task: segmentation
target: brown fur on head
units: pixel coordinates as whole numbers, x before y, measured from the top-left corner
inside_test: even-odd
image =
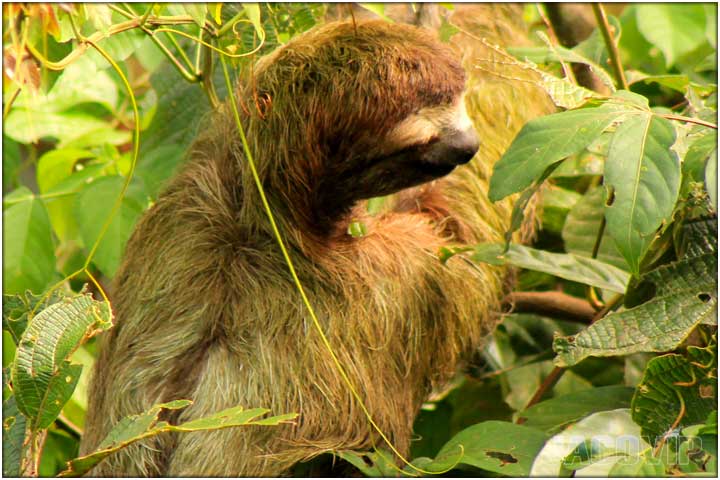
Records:
[[[467,128],[461,97],[464,75],[449,49],[414,27],[373,22],[330,24],[300,36],[258,63],[254,76],[238,91],[248,111],[241,118],[262,179],[297,270],[329,341],[378,425],[402,452],[408,452],[414,417],[432,386],[444,382],[494,325],[506,271],[496,267],[474,268],[457,259],[443,266],[433,254],[445,243],[497,240],[509,218],[506,206],[477,208],[487,187],[486,166],[464,165],[447,177],[418,186],[467,161],[478,144]],[[227,106],[194,145],[190,161],[136,227],[114,286],[115,327],[104,339],[93,380],[82,451],[92,451],[116,421],[167,400],[189,397],[195,402],[172,421],[195,419],[235,405],[270,408],[274,413],[299,412],[297,426],[232,428],[206,433],[161,436],[119,452],[96,467],[94,475],[279,475],[295,462],[331,450],[371,448],[380,441],[326,351],[291,280],[260,203]],[[402,189],[393,209],[379,216],[369,216],[361,199]],[[364,222],[369,233],[359,239],[344,234],[351,218]]]

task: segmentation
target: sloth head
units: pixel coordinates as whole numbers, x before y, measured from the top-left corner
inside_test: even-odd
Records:
[[[250,127],[265,184],[288,205],[303,212],[309,223],[324,226],[338,220],[359,200],[388,194],[441,177],[472,158],[478,149],[478,139],[466,114],[463,100],[464,72],[453,51],[422,30],[411,26],[372,21],[361,23],[334,23],[308,32],[298,41],[292,41],[258,62],[245,94],[256,101]]]

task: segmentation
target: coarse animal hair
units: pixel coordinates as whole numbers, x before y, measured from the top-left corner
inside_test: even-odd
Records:
[[[434,133],[413,145],[430,127],[419,127],[427,116],[453,117],[465,87],[465,74],[453,50],[419,28],[372,21],[331,23],[305,33],[258,62],[251,78],[238,87],[242,123],[261,179],[291,257],[327,337],[377,424],[401,452],[408,453],[414,418],[429,392],[453,375],[464,358],[474,352],[499,319],[499,301],[506,287],[507,270],[493,266],[473,266],[458,258],[443,264],[435,256],[440,246],[500,240],[509,223],[509,202],[490,203],[485,196],[492,164],[526,120],[548,108],[545,98],[539,107],[526,107],[521,85],[508,89],[495,79],[468,79],[466,99],[481,137],[480,157],[438,180],[444,169],[427,173],[427,162],[418,170],[407,158],[423,155],[439,141]],[[237,405],[270,408],[273,413],[299,412],[297,425],[229,428],[211,432],[160,435],[124,449],[100,463],[90,474],[98,476],[270,476],[282,474],[293,464],[327,451],[368,448],[381,443],[329,356],[293,284],[254,185],[229,107],[224,105],[193,146],[188,163],[139,222],[129,242],[112,290],[117,326],[104,335],[92,382],[82,452],[91,452],[119,419],[172,399],[189,398],[195,403],[166,420],[181,422]],[[399,190],[382,214],[370,215],[363,199]],[[346,234],[350,221],[363,222],[368,233],[358,238]],[[378,170],[376,158],[389,158]],[[521,106],[506,103],[512,96]]]

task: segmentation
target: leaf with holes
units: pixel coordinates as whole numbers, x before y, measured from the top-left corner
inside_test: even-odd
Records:
[[[268,417],[264,417],[270,410],[263,408],[255,408],[246,410],[241,406],[229,408],[207,417],[197,419],[178,425],[171,425],[163,421],[159,421],[159,415],[164,410],[175,410],[185,408],[193,402],[187,400],[177,400],[170,402],[156,405],[146,412],[126,417],[116,424],[100,444],[96,451],[68,462],[67,469],[60,473],[59,477],[75,477],[83,475],[108,456],[125,447],[140,440],[166,432],[190,432],[214,430],[225,428],[245,426],[275,426],[289,422],[297,417],[297,414],[286,414]]]
[[[18,410],[14,396],[11,396],[3,402],[3,424],[2,447],[2,469],[3,477],[20,477],[20,470],[23,444],[25,437],[26,423],[26,419]]]
[[[716,323],[717,309],[717,250],[716,221],[707,221],[707,228],[693,229],[692,225],[686,226],[690,236],[686,253],[681,260],[661,266],[645,275],[642,283],[653,287],[656,295],[641,305],[606,316],[575,336],[555,338],[553,348],[557,354],[556,364],[560,366],[574,365],[589,356],[606,356],[625,355],[638,352],[663,352],[676,348],[699,323]]]
[[[31,320],[20,341],[11,373],[13,388],[19,410],[28,418],[30,429],[35,430],[49,427],[72,394],[82,366],[69,364],[69,358],[80,344],[96,333],[111,326],[110,314],[106,304],[93,300],[90,294],[78,294],[61,300],[45,308]]]
[[[514,477],[523,477],[529,475],[533,460],[542,447],[548,437],[541,431],[521,425],[499,421],[486,421],[467,428],[458,433],[444,445],[433,461],[423,466],[426,471],[439,473],[444,472],[458,464],[470,465],[487,471]]]
[[[687,356],[670,354],[654,358],[648,363],[641,381],[633,398],[631,408],[633,420],[641,427],[643,436],[649,443],[655,444],[670,430],[705,422],[709,414],[717,408],[717,387],[716,368],[717,344],[706,348],[688,347]]]
[[[680,163],[675,153],[671,149],[676,137],[674,128],[668,120],[646,113],[630,116],[617,128],[611,140],[605,167],[605,183],[614,190],[612,203],[606,210],[607,228],[617,247],[636,276],[640,273],[640,264],[657,230],[671,215],[678,196],[680,184]]]

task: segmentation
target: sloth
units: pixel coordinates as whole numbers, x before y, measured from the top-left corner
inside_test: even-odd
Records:
[[[470,162],[484,146],[466,112],[465,72],[455,50],[418,27],[376,21],[330,23],[299,36],[259,61],[236,90],[241,121],[269,204],[291,258],[327,338],[374,421],[401,453],[408,454],[415,416],[431,389],[445,383],[495,326],[508,272],[499,266],[475,266],[454,257],[444,265],[436,258],[439,247],[499,240],[509,220],[508,204],[491,205],[485,198],[491,165]],[[204,127],[190,150],[186,164],[136,226],[113,284],[115,327],[103,336],[89,394],[88,418],[80,451],[91,453],[118,420],[172,399],[189,398],[193,405],[164,419],[173,422],[188,421],[237,405],[270,408],[274,414],[298,412],[296,424],[229,428],[210,432],[160,435],[123,449],[96,466],[92,476],[272,476],[284,474],[293,464],[330,451],[373,448],[382,442],[340,374],[314,326],[285,263],[252,176],[229,105],[224,105]],[[366,199],[393,194],[380,213],[369,214]],[[509,138],[523,123],[503,121],[501,138]],[[352,222],[362,222],[364,235],[348,234]]]

